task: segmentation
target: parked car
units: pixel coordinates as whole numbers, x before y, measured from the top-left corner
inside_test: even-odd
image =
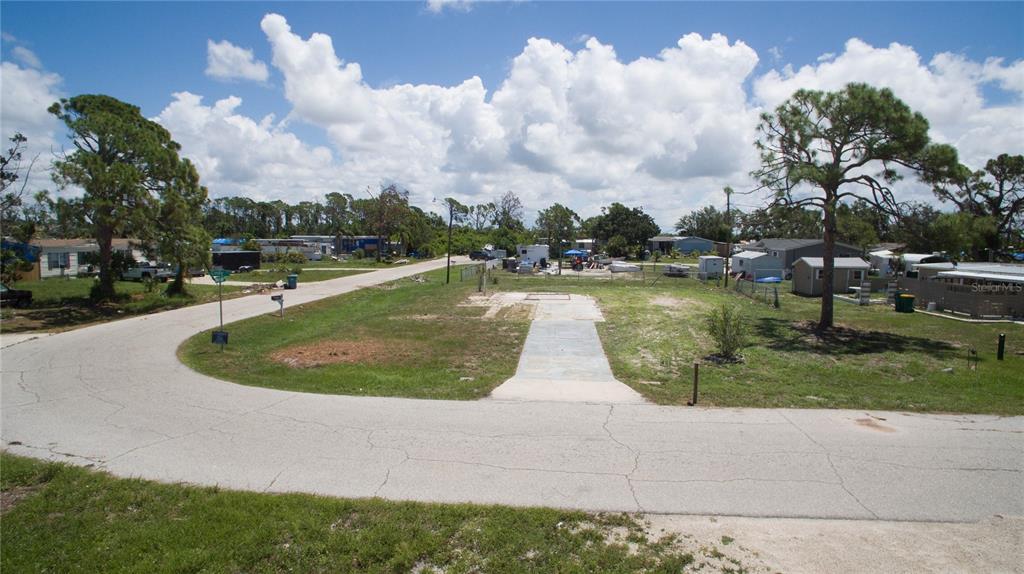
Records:
[[[32,291],[24,290],[9,289],[6,285],[0,284],[0,304],[21,308],[27,307],[31,304],[32,298]]]
[[[254,267],[250,265],[240,265],[235,271],[235,273],[246,273],[254,271]]]
[[[476,251],[471,251],[469,254],[470,259],[475,261],[476,260],[489,260],[489,255],[485,252],[481,250]]]

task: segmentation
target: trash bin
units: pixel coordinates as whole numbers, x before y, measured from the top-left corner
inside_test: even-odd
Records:
[[[298,274],[289,274],[287,277],[287,283],[285,287],[287,289],[297,289],[297,284]]]
[[[907,293],[901,293],[896,300],[896,311],[904,313],[914,313],[914,307],[915,295]]]

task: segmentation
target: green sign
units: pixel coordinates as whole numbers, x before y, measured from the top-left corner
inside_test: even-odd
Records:
[[[221,283],[225,281],[231,274],[230,270],[216,269],[211,271],[210,270],[210,275],[213,280],[217,283]]]

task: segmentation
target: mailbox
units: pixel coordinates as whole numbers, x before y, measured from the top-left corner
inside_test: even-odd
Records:
[[[271,295],[271,297],[272,301],[279,302],[283,301],[283,294],[278,294],[276,295]]]

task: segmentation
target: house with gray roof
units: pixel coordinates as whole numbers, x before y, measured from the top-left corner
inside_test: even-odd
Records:
[[[802,257],[824,257],[824,239],[791,239],[769,238],[757,241],[743,247],[749,251],[761,251],[781,260],[783,267],[787,272],[791,271],[795,262]],[[846,257],[860,257],[863,250],[857,247],[837,242],[834,247],[834,258]]]

